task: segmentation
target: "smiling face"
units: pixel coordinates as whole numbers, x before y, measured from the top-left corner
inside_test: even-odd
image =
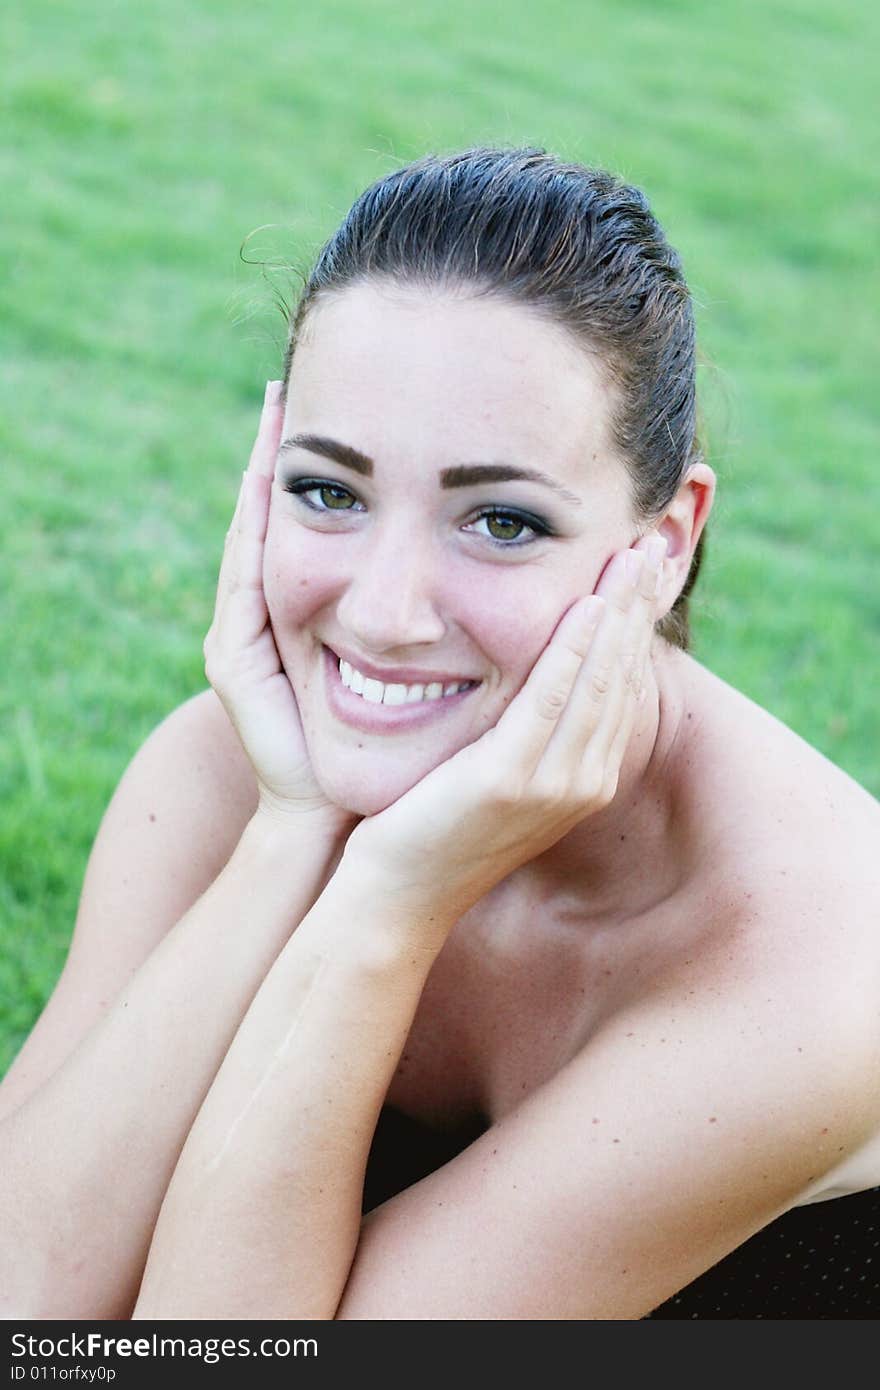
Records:
[[[266,537],[264,583],[276,644],[295,692],[314,773],[330,800],[360,814],[373,814],[397,799],[428,772],[492,727],[521,686],[564,612],[581,596],[592,592],[611,554],[633,543],[638,533],[627,475],[607,443],[609,396],[593,360],[559,330],[521,306],[369,283],[351,287],[313,307],[295,353]]]

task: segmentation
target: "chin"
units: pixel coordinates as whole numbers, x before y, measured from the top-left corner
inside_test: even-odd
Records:
[[[482,735],[492,722],[492,710],[478,708],[462,717],[461,704],[450,719],[433,719],[403,732],[390,733],[361,730],[328,718],[309,689],[295,690],[300,711],[303,733],[312,771],[325,796],[336,806],[359,816],[373,816],[391,806],[434,770]],[[457,697],[464,703],[467,695]]]
[[[406,770],[402,768],[377,767],[371,758],[364,767],[352,767],[354,759],[350,759],[346,768],[321,766],[320,760],[313,760],[312,765],[315,776],[324,794],[334,805],[359,816],[373,816],[390,806],[414,786],[431,770],[431,766]]]

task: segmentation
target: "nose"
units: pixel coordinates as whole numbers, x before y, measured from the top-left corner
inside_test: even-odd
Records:
[[[428,543],[419,541],[411,532],[406,539],[393,530],[376,527],[358,549],[356,563],[343,593],[337,602],[337,619],[361,651],[378,655],[392,653],[403,654],[413,647],[441,641],[447,627],[437,607],[436,564]]]

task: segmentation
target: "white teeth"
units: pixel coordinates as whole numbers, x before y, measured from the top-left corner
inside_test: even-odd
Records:
[[[367,702],[376,703],[382,702],[385,687],[382,682],[369,678],[365,678],[363,685],[363,697]]]
[[[406,702],[407,692],[407,686],[404,684],[387,684],[384,689],[383,703],[386,705],[399,705]]]
[[[407,703],[417,703],[423,700],[435,700],[452,695],[470,687],[473,683],[468,681],[443,683],[433,682],[426,685],[418,683],[411,685],[396,683],[385,684],[378,680],[366,677],[349,663],[339,658],[339,671],[342,684],[371,703],[383,703],[387,705],[399,705]]]

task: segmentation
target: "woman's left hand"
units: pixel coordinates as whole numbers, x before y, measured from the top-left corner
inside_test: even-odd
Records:
[[[575,602],[563,616],[523,686],[491,730],[434,769],[385,810],[360,822],[348,840],[343,863],[355,864],[383,893],[434,916],[448,926],[514,869],[541,854],[586,817],[608,806],[616,793],[619,774],[643,692],[666,542],[653,532],[627,551],[619,552],[606,567],[593,595]],[[634,580],[629,571],[633,563],[642,567]]]

